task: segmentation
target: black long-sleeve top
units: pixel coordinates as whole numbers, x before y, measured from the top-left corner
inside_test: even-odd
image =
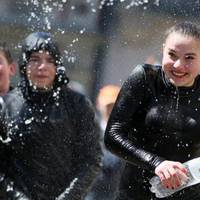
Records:
[[[108,123],[105,135],[105,144],[109,150],[126,160],[132,166],[134,165],[146,171],[154,172],[156,166],[158,166],[163,160],[167,160],[184,162],[193,158],[200,156],[200,80],[198,75],[193,86],[191,87],[181,87],[177,88],[171,84],[165,75],[160,66],[144,65],[139,65],[134,69],[132,73],[123,85],[112,112]]]
[[[6,193],[11,193],[9,198],[4,197],[3,199],[21,200],[25,198],[18,197],[17,190],[26,195],[29,200],[62,200],[66,199],[73,200],[79,200],[83,199],[97,174],[100,168],[101,150],[98,142],[99,137],[94,119],[94,111],[90,102],[86,97],[71,90],[66,85],[62,85],[56,90],[58,95],[53,91],[40,92],[40,91],[32,92],[27,89],[29,87],[18,87],[5,96],[0,121],[1,131],[0,136],[3,137],[5,144],[0,141],[0,148],[6,152],[0,151],[1,162],[0,167],[0,173],[5,173],[5,177]],[[13,185],[13,190],[8,190],[9,183],[8,178]],[[7,137],[5,137],[2,130],[5,132]],[[2,184],[0,180],[0,189]]]

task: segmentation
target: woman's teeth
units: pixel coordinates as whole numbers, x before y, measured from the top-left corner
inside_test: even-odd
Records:
[[[176,76],[181,77],[185,75],[186,74],[182,72],[178,72],[172,71],[172,74]]]

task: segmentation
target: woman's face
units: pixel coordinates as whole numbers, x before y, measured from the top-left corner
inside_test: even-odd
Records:
[[[178,87],[189,87],[193,85],[195,79],[198,75],[200,72],[200,40],[194,38],[190,36],[186,36],[180,33],[172,32],[166,39],[166,41],[163,48],[163,54],[162,67],[166,75],[169,79],[172,84]]]

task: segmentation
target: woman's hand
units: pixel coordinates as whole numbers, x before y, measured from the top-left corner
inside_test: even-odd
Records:
[[[175,189],[181,186],[188,178],[187,174],[187,170],[183,164],[179,162],[169,161],[165,160],[167,161],[164,161],[159,165],[156,167],[155,172],[156,175],[159,176],[160,179],[164,187],[171,189]]]

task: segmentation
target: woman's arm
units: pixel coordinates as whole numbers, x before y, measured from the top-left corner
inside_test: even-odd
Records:
[[[138,141],[136,133],[131,140],[128,136],[129,131],[134,128],[133,125],[134,119],[137,119],[136,112],[141,108],[145,106],[146,94],[147,87],[146,80],[146,74],[143,66],[137,66],[133,71],[133,72],[127,80],[123,85],[112,112],[106,129],[105,138],[105,144],[108,149],[115,154],[119,156],[129,162],[140,167],[149,169],[154,170],[164,159],[156,155],[149,152],[142,148]],[[143,137],[143,135],[140,136]]]

